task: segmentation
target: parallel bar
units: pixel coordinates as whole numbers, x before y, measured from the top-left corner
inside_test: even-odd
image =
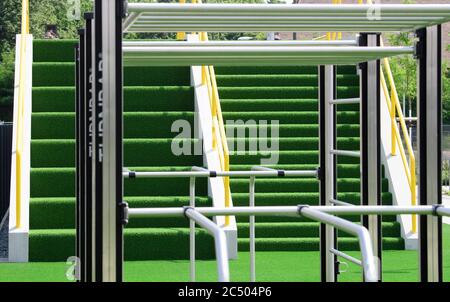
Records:
[[[359,104],[360,102],[360,98],[350,98],[348,99],[335,99],[330,101],[330,104],[336,105],[351,104]]]
[[[225,46],[236,47],[275,47],[273,46],[282,47],[325,47],[348,46],[356,46],[358,45],[356,40],[337,40],[331,41],[309,40],[294,41],[278,40],[265,40],[261,41],[257,40],[245,41],[236,40],[230,41],[196,41],[141,41],[137,40],[137,41],[128,40],[123,42],[123,47],[195,47]]]
[[[338,150],[331,150],[330,153],[331,154],[342,156],[357,157],[359,158],[361,153],[358,151],[339,150]]]
[[[356,63],[388,57],[407,54],[413,54],[413,47],[385,47],[381,48],[377,47],[337,46],[324,47],[310,46],[195,46],[184,45],[186,46],[127,46],[123,47],[125,65],[173,66],[210,65],[230,65],[275,64],[303,64],[316,65],[323,64],[338,65]]]
[[[416,214],[421,215],[432,215],[435,213],[440,216],[450,217],[450,208],[445,207],[423,206],[334,206],[309,206],[309,208],[317,210],[326,213],[334,215],[350,216],[355,215],[406,215]],[[248,207],[235,207],[229,208],[196,207],[195,210],[206,216],[222,216],[226,215],[243,216],[248,216],[252,215],[259,216],[296,216],[298,208],[298,206],[270,206]],[[130,217],[179,217],[184,215],[184,208],[130,208],[128,213]]]
[[[185,209],[182,209],[184,215],[205,229],[214,237],[215,245],[215,253],[217,261],[218,281],[221,282],[229,282],[229,272],[228,253],[226,237],[224,230],[219,227],[212,221],[194,209],[189,208]]]
[[[339,251],[335,249],[330,249],[330,252],[337,256],[345,259],[359,266],[362,266],[362,264],[361,260],[355,258],[343,252]]]
[[[210,171],[205,169],[205,171],[184,171],[176,172],[178,171],[160,172],[143,172],[125,171],[121,174],[126,178],[162,178],[167,177],[171,178],[182,177],[253,177],[251,176],[260,177],[317,177],[317,170],[275,170],[245,171]]]

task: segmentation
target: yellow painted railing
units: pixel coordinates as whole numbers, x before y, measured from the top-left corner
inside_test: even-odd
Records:
[[[396,156],[398,146],[409,185],[411,196],[411,205],[416,205],[416,166],[415,155],[412,146],[411,140],[402,111],[393,75],[391,70],[389,58],[383,58],[382,63],[383,70],[381,73],[381,84],[390,113],[391,125],[391,154]],[[412,215],[412,229],[413,233],[417,233],[417,219],[416,215]],[[402,132],[402,137],[400,134],[397,123],[397,115]],[[403,144],[405,144],[408,152],[409,164],[406,155],[405,149]],[[373,4],[372,0],[367,0],[367,4]],[[363,0],[358,0],[358,4],[363,4]],[[382,40],[381,41],[381,46],[385,46]]]
[[[21,181],[22,177],[22,165],[23,143],[24,111],[26,77],[25,73],[26,39],[29,32],[29,0],[22,0],[21,32],[19,62],[19,76],[17,120],[16,147],[16,213],[16,219],[15,224],[18,229],[21,225],[21,212],[22,198],[21,193],[22,185]]]

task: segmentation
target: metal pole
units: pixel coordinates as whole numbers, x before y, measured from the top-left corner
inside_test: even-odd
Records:
[[[335,98],[334,65],[319,66],[319,123],[320,153],[319,159],[320,161],[320,205],[325,206],[330,205],[330,200],[334,198],[335,192],[335,183],[334,179],[335,175],[335,156],[331,154],[331,150],[335,147],[335,117],[333,105],[329,102]],[[335,282],[337,278],[336,263],[336,257],[328,251],[335,248],[335,238],[336,234],[333,227],[325,224],[320,224],[320,242],[321,264],[321,280],[327,282]]]
[[[354,223],[348,221],[344,219],[330,215],[306,206],[299,206],[299,214],[308,218],[331,225],[341,230],[358,237],[360,248],[363,267],[364,278],[366,282],[377,282],[379,279],[378,274],[378,270],[375,265],[375,261],[373,251],[370,235],[367,229]]]
[[[419,205],[442,204],[441,169],[441,101],[441,54],[441,26],[435,26],[417,30],[418,43],[417,47],[418,67],[418,127],[419,175]],[[420,278],[422,282],[441,282],[443,277],[442,264],[442,219],[438,217],[420,217],[419,224],[419,244]]]
[[[189,220],[190,230],[190,280],[191,282],[195,282],[196,276],[196,257],[195,252],[196,254],[195,239],[195,221],[193,220]],[[194,177],[190,177],[190,201],[189,206],[193,208],[195,207],[195,188],[196,178]]]
[[[197,211],[191,208],[183,209],[184,213],[188,218],[193,220],[199,225],[204,228],[214,237],[215,247],[215,252],[217,261],[218,281],[221,282],[229,282],[229,271],[228,256],[226,236],[224,230],[219,227],[212,221]]]
[[[95,33],[94,81],[95,85],[95,142],[94,147],[95,172],[96,226],[97,230],[96,235],[96,258],[97,262],[96,281],[117,282],[123,280],[123,226],[125,222],[123,210],[123,183],[122,170],[123,166],[122,121],[123,117],[122,90],[123,86],[122,75],[122,19],[124,15],[124,5],[123,0],[96,0],[94,9]]]
[[[81,138],[80,130],[81,110],[80,106],[81,102],[80,77],[80,42],[78,42],[75,47],[75,128],[76,144],[75,148],[76,168],[76,179],[75,183],[76,201],[75,230],[76,228],[76,256],[80,261],[83,261],[81,256],[82,252],[82,242],[81,238],[82,234],[81,229],[82,224],[81,221],[82,217],[81,202],[82,204],[81,195],[81,177],[80,170],[81,160],[80,162],[81,155],[81,151],[80,136]],[[1,211],[0,212],[0,219],[2,218]],[[77,281],[82,281],[77,278],[76,278]],[[80,35],[80,40],[82,38]]]
[[[450,208],[446,207],[424,206],[309,206],[309,208],[315,210],[332,215],[346,216],[359,215],[409,215],[413,214],[422,215],[435,215],[450,217]],[[204,215],[209,217],[216,216],[232,215],[237,216],[248,216],[252,215],[259,216],[282,216],[293,217],[297,216],[297,211],[299,206],[271,206],[249,207],[237,207],[226,208],[198,207],[195,210]],[[133,218],[138,217],[180,217],[184,215],[184,208],[130,208],[128,211],[129,217]]]
[[[86,225],[86,256],[85,265],[81,266],[85,268],[85,274],[86,282],[92,282],[95,278],[95,230],[94,225],[95,221],[94,214],[95,212],[93,194],[93,147],[94,143],[93,122],[94,117],[93,112],[93,91],[94,87],[93,82],[93,55],[94,51],[93,46],[94,33],[93,22],[93,13],[85,13],[84,17],[86,21],[84,40],[84,101],[83,105],[84,119],[84,148],[85,154],[84,169],[85,181],[84,181],[86,205],[85,209]]]
[[[250,223],[250,281],[255,283],[256,279],[256,272],[255,253],[256,249],[255,248],[255,217],[256,216],[252,215],[249,217]],[[256,177],[252,176],[249,181],[249,196],[250,198],[249,203],[250,207],[254,207],[255,205],[255,178]]]
[[[381,163],[380,148],[381,144],[380,121],[380,60],[366,62],[361,64],[361,82],[360,86],[361,92],[360,115],[360,149],[361,155],[360,159],[361,171],[361,205],[381,205]],[[362,216],[362,223],[369,231],[372,240],[373,252],[378,257],[380,265],[379,271],[382,272],[381,266],[382,248],[382,237],[381,216],[373,215],[369,216]],[[366,47],[376,47],[380,46],[380,34],[361,34],[360,39],[361,46]],[[381,282],[382,273],[379,274]]]

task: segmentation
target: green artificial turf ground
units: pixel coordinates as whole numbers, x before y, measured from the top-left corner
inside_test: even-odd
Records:
[[[320,281],[319,270],[320,265],[318,252],[257,252],[256,259],[256,265],[257,281],[278,281],[282,282],[295,281],[309,282]],[[188,281],[189,271],[189,262],[184,260],[176,261],[129,261],[125,263],[125,281],[135,282],[144,281]],[[32,263],[0,263],[0,282],[40,281],[45,282],[61,282],[68,281],[66,275],[69,265],[63,262],[36,262]],[[416,251],[385,251],[383,255],[383,277],[385,282],[413,282],[418,280],[418,260]],[[230,261],[230,273],[232,281],[249,281],[249,252],[239,252],[239,259]],[[216,281],[216,264],[214,260],[197,261],[197,281]],[[450,282],[450,225],[444,225],[443,242],[444,250],[443,254],[444,264],[444,281]],[[361,281],[361,269],[355,265],[350,264],[347,271],[339,276],[340,281]],[[349,252],[349,254],[359,258],[359,252]]]

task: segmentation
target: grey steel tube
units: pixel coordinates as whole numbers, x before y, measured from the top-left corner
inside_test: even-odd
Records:
[[[203,215],[192,208],[188,208],[184,210],[184,214],[206,230],[214,237],[215,247],[215,251],[217,262],[218,282],[229,282],[229,269],[228,256],[226,236],[224,231],[212,221]]]
[[[376,263],[373,251],[370,235],[367,229],[361,226],[344,219],[320,211],[306,206],[299,206],[299,214],[303,216],[335,227],[336,228],[358,237],[360,247],[364,277],[367,282],[378,282],[378,270],[376,267]]]

